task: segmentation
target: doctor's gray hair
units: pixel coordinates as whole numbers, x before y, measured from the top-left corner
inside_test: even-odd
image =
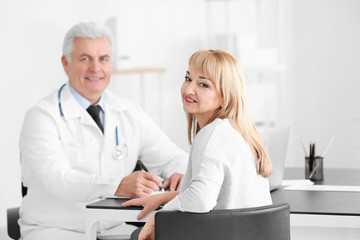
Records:
[[[77,38],[88,38],[92,39],[107,38],[110,43],[112,50],[112,54],[114,51],[113,47],[114,43],[113,36],[110,30],[110,29],[105,26],[101,26],[93,22],[82,22],[75,25],[66,33],[63,44],[63,56],[65,56],[70,63],[71,59],[71,55],[73,48],[73,43],[76,37]]]

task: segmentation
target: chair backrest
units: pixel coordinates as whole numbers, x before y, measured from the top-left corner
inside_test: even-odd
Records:
[[[18,223],[19,217],[19,207],[15,207],[17,208],[11,208],[7,209],[7,226],[8,236],[12,239],[16,239],[14,240],[20,239],[21,235],[20,231],[20,227]],[[23,198],[27,193],[28,188],[24,186],[22,182],[21,184],[21,188],[22,196]]]
[[[261,207],[240,209],[218,210],[214,210],[208,213],[193,213],[174,211],[160,211],[155,214],[155,240],[163,240],[167,239],[178,240],[188,239],[205,240],[220,240],[224,239],[229,240],[266,240],[290,240],[290,208],[288,204],[277,204]]]
[[[11,208],[7,209],[7,224],[8,236],[12,239],[16,239],[14,240],[20,239],[20,227],[18,223],[19,215],[19,207],[14,207],[16,208]]]

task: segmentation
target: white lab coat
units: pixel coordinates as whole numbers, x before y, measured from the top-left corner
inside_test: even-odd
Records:
[[[28,192],[22,203],[20,213],[20,222],[22,234],[26,236],[26,232],[43,227],[52,227],[80,232],[84,232],[85,217],[84,212],[86,204],[101,197],[113,196],[122,178],[131,174],[138,159],[142,160],[149,170],[165,179],[175,172],[185,173],[188,155],[173,144],[163,133],[143,110],[135,104],[126,100],[120,100],[108,91],[104,92],[105,107],[104,130],[103,134],[86,110],[79,105],[73,96],[67,83],[61,93],[61,103],[64,116],[63,120],[60,115],[58,103],[58,90],[42,100],[28,111],[25,117],[20,138],[20,144],[22,179],[24,185],[28,187]],[[123,159],[115,160],[113,154],[116,144],[115,129],[117,125],[120,146],[127,145],[127,151]],[[103,224],[99,231],[109,228],[113,224]]]

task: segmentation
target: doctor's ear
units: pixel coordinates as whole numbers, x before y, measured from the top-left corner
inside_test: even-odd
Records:
[[[68,63],[69,65],[68,59],[64,56],[62,56],[61,61],[64,69],[67,74],[68,72]]]

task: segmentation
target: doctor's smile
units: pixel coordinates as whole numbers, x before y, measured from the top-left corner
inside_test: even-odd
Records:
[[[94,81],[98,81],[104,79],[104,77],[85,77],[86,80]]]

